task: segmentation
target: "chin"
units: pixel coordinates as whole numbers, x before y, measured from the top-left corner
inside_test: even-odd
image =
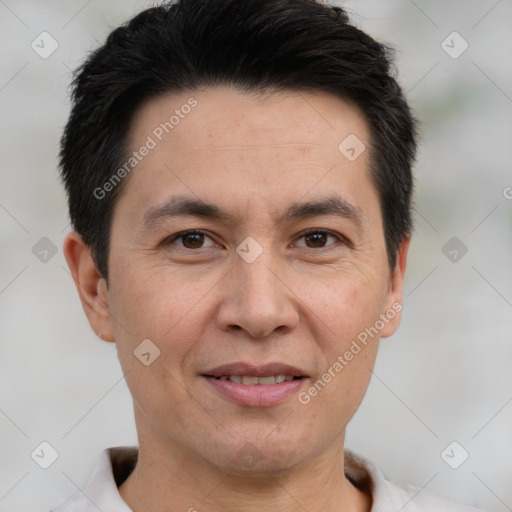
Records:
[[[285,442],[281,440],[271,441],[267,438],[259,439],[255,438],[251,441],[241,440],[236,444],[231,442],[218,452],[216,458],[216,465],[223,470],[235,475],[247,477],[255,477],[284,474],[288,472],[301,463],[308,456],[298,450],[296,446],[309,446],[301,440],[294,444],[289,437]]]
[[[222,469],[230,474],[247,478],[257,478],[283,475],[288,473],[294,469],[299,462],[290,459],[281,457],[278,461],[273,455],[260,455],[258,459],[254,458],[251,459],[247,457],[241,460],[238,458],[222,461]]]

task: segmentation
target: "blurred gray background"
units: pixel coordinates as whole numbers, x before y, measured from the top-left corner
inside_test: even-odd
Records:
[[[360,0],[335,3],[348,8],[356,25],[395,47],[399,78],[422,125],[422,144],[416,169],[416,225],[404,295],[404,318],[399,332],[383,342],[368,394],[348,429],[347,446],[373,460],[391,480],[406,481],[454,499],[497,512],[512,510],[512,194],[512,1]],[[2,247],[0,258],[0,511],[47,512],[84,485],[103,447],[137,443],[130,398],[120,370],[114,346],[96,338],[86,321],[62,253],[62,242],[69,228],[65,196],[57,174],[58,141],[68,114],[71,71],[104,40],[109,31],[151,3],[140,1],[58,0],[38,1],[0,0],[0,127],[1,155],[0,220]],[[58,452],[58,457],[48,469],[41,468],[30,456],[45,441]]]

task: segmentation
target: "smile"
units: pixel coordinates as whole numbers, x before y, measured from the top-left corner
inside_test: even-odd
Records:
[[[269,407],[278,405],[296,395],[305,384],[309,377],[305,370],[282,363],[269,363],[259,366],[244,362],[234,362],[236,363],[225,364],[208,370],[201,375],[215,394],[241,406],[248,407]]]
[[[259,377],[253,376],[225,375],[218,377],[213,377],[219,380],[225,381],[228,380],[235,383],[245,385],[261,385],[265,386],[282,383],[286,381],[291,381],[295,379],[299,379],[302,378],[297,376],[278,374],[280,375],[275,375]]]

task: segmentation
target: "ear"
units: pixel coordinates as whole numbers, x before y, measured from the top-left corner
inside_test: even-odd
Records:
[[[382,313],[381,317],[385,324],[384,328],[381,330],[380,337],[383,338],[390,336],[396,331],[400,323],[401,318],[403,286],[407,260],[407,256],[410,243],[410,236],[407,236],[400,245],[397,254],[397,258],[394,270],[391,276],[390,288],[386,302],[386,308]]]
[[[92,258],[90,250],[83,241],[81,236],[75,232],[71,232],[66,237],[63,246],[63,251],[70,270],[82,304],[84,311],[93,330],[103,341],[114,342],[114,332],[112,328],[112,322],[109,309],[109,297],[106,280],[100,275]]]

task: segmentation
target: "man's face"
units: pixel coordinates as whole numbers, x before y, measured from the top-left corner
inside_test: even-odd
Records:
[[[379,335],[388,337],[398,326],[397,304],[401,297],[402,269],[389,270],[378,196],[369,176],[369,131],[359,111],[329,94],[271,94],[259,97],[224,87],[156,98],[145,104],[133,122],[130,140],[132,150],[156,143],[132,170],[114,210],[111,233],[108,295],[111,336],[102,331],[104,339],[115,339],[126,380],[133,396],[141,447],[171,447],[175,452],[227,471],[280,471],[299,466],[342,446],[345,428],[365,394],[377,352]],[[178,109],[182,115],[169,133],[156,129]],[[352,133],[368,148],[353,160],[362,147],[338,147]],[[141,359],[148,363],[160,350],[160,356],[145,366],[133,352],[146,339]],[[180,109],[192,97],[198,102],[193,108]],[[189,207],[186,202],[205,203],[214,207]]]

